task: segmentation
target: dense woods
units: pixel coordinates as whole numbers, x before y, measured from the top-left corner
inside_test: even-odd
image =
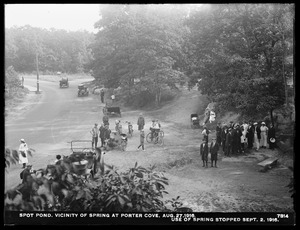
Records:
[[[37,57],[39,62],[39,68],[42,73],[54,73],[58,71],[68,73],[89,72],[95,77],[97,84],[103,85],[107,88],[122,88],[122,98],[126,103],[138,106],[153,102],[159,105],[164,94],[175,89],[188,82],[189,87],[197,86],[202,93],[208,95],[211,101],[218,102],[219,108],[232,108],[250,116],[257,113],[268,113],[288,102],[288,97],[294,96],[287,90],[287,80],[293,77],[293,62],[288,60],[293,60],[293,42],[294,4],[223,4],[187,5],[150,5],[101,5],[99,15],[99,21],[94,24],[98,31],[95,35],[86,31],[74,32],[68,32],[64,30],[47,30],[28,26],[5,29],[5,67],[13,66],[16,72],[35,72]]]

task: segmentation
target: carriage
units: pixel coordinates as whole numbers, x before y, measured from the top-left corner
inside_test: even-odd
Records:
[[[199,128],[200,128],[200,121],[198,115],[199,114],[191,114],[191,127],[192,129]]]

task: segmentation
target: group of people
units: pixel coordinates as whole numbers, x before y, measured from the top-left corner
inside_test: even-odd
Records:
[[[98,142],[98,137],[100,138],[101,142],[101,147],[105,147],[105,146],[110,138],[111,131],[109,128],[109,119],[108,115],[104,115],[102,121],[103,119],[103,122],[100,127],[101,128],[98,128],[98,124],[96,123],[90,132],[92,136],[92,147],[96,149]],[[145,123],[145,119],[142,113],[140,113],[137,122],[138,129],[140,137],[140,142],[138,147],[137,148],[138,150],[142,149],[144,152],[145,148],[145,133],[144,129]],[[152,124],[150,128],[151,133],[151,137],[152,139],[157,137],[161,127],[160,122],[156,119],[152,119]],[[115,123],[115,130],[116,134],[120,135],[123,134],[122,125],[120,120],[116,120]],[[129,124],[132,126],[131,122]]]
[[[225,124],[221,125],[219,121],[216,127],[216,138],[214,138],[211,144],[213,147],[208,148],[208,137],[211,132],[205,125],[202,132],[203,138],[203,142],[200,147],[200,152],[203,163],[203,166],[207,166],[208,157],[208,153],[211,153],[212,166],[214,161],[216,166],[217,158],[217,152],[221,146],[223,152],[225,156],[230,157],[230,156],[244,153],[248,149],[254,149],[258,152],[260,148],[266,148],[268,147],[273,150],[276,144],[275,133],[275,129],[271,122],[269,128],[264,121],[260,122],[261,123],[256,122],[252,123],[252,122],[235,123],[235,124],[231,121],[229,125]]]

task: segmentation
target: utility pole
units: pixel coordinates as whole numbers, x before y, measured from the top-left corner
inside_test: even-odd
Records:
[[[36,63],[37,77],[37,89],[36,93],[39,94],[40,93],[39,88],[39,67],[38,54],[38,50],[36,53]]]
[[[39,88],[39,64],[38,55],[39,49],[37,41],[37,36],[35,33],[35,38],[34,40],[36,48],[36,63],[37,79],[37,89],[36,94],[39,94],[40,93]]]

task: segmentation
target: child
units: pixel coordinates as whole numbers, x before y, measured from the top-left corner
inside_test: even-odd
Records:
[[[142,128],[140,131],[140,145],[138,147],[138,151],[141,146],[142,148],[142,150],[145,151],[144,148],[144,142],[145,136],[144,131]]]

